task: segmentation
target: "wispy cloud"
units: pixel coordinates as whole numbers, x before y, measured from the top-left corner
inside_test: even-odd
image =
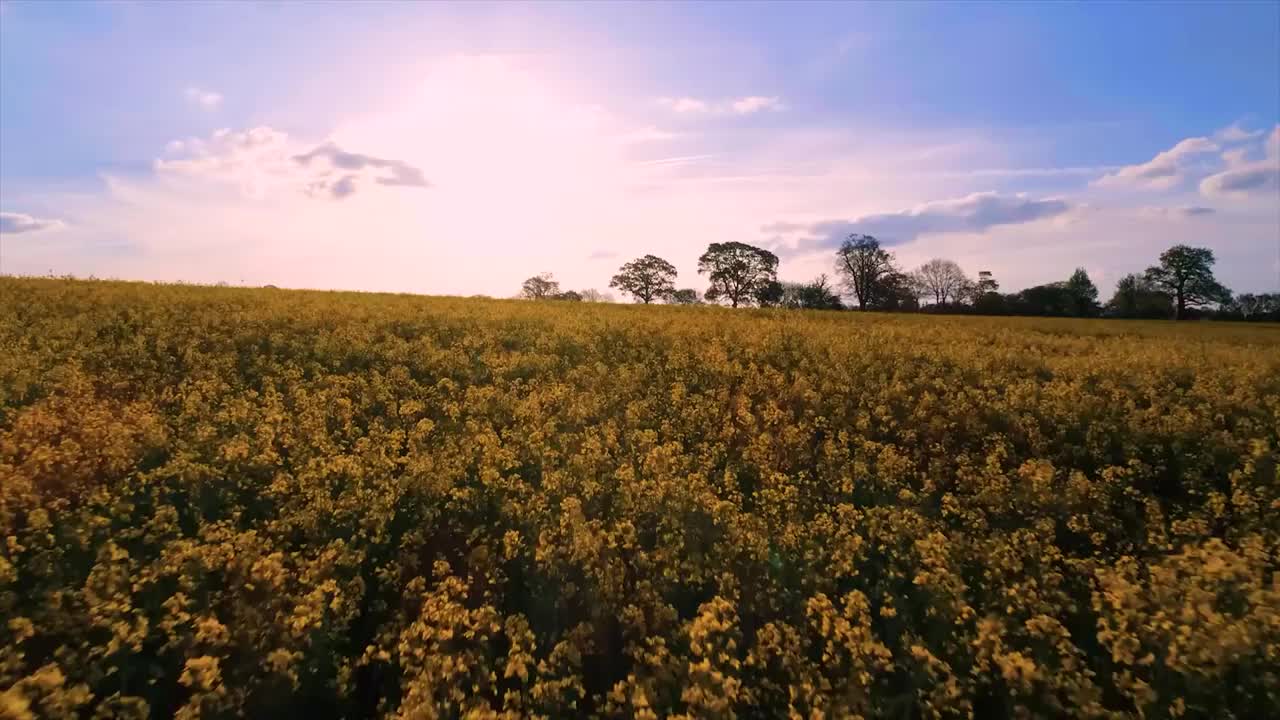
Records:
[[[1263,161],[1236,168],[1232,168],[1205,178],[1200,184],[1200,190],[1206,196],[1241,195],[1262,192],[1273,192],[1280,188],[1280,166],[1273,161]]]
[[[683,97],[678,98],[660,98],[658,102],[673,111],[679,113],[703,113],[707,112],[711,109],[711,105],[705,101],[693,98]]]
[[[1060,167],[991,168],[982,168],[945,171],[929,171],[928,174],[936,176],[962,176],[978,178],[983,177],[1052,177],[1075,176],[1096,176],[1117,170],[1120,166],[1064,166]]]
[[[287,160],[292,141],[286,134],[266,125],[240,131],[233,131],[227,128],[217,130],[207,138],[192,138],[171,141],[166,145],[164,154],[153,162],[155,170],[162,175],[182,176],[223,181],[238,184],[246,195],[260,198],[270,186],[287,181],[290,167]]]
[[[1176,207],[1154,206],[1146,206],[1138,209],[1138,214],[1143,217],[1173,219],[1184,219],[1209,216],[1217,212],[1214,208],[1202,206],[1186,206]]]
[[[687,114],[725,114],[748,115],[763,111],[781,111],[787,108],[777,96],[760,96],[752,95],[729,100],[715,101],[689,97],[672,97],[660,98],[658,102],[676,113]]]
[[[1280,125],[1276,126],[1263,143],[1257,141],[1266,131],[1251,131],[1234,124],[1214,132],[1212,137],[1194,137],[1185,139],[1145,163],[1123,167],[1096,180],[1093,184],[1104,187],[1131,187],[1159,190],[1172,190],[1198,180],[1200,194],[1208,197],[1241,196],[1280,190]],[[1264,156],[1260,159],[1249,159],[1258,156],[1259,152]]]
[[[1201,193],[1209,197],[1236,196],[1267,193],[1273,196],[1276,191],[1280,191],[1280,125],[1277,125],[1269,135],[1263,149],[1264,157],[1256,161],[1248,161],[1248,151],[1243,149],[1223,153],[1223,159],[1227,165],[1227,169],[1204,178],[1199,185]]]
[[[793,233],[803,231],[809,228],[810,224],[780,221],[766,224],[760,227],[761,232],[769,235]]]
[[[716,157],[712,154],[701,154],[699,155],[692,155],[663,158],[638,162],[637,166],[661,166],[682,165]]]
[[[193,86],[189,86],[184,91],[184,96],[188,103],[206,110],[212,110],[217,108],[223,102],[223,95],[217,92]]]
[[[732,102],[730,106],[733,112],[737,114],[749,114],[765,110],[779,111],[785,109],[785,107],[778,97],[753,96],[749,96],[738,99]]]
[[[837,219],[820,221],[801,226],[783,222],[763,226],[762,231],[766,233],[796,232],[797,226],[801,235],[791,250],[792,254],[834,248],[851,233],[874,235],[885,245],[897,245],[911,242],[923,235],[945,233],[980,233],[997,226],[1027,223],[1063,215],[1072,209],[1072,204],[1061,198],[1032,198],[1024,194],[1007,195],[994,192],[980,192],[957,198],[930,202],[899,212],[872,214],[850,220]]]
[[[1153,189],[1167,189],[1179,184],[1189,176],[1189,170],[1199,158],[1219,150],[1220,146],[1205,136],[1184,139],[1168,150],[1161,152],[1147,162],[1123,167],[1098,179],[1094,184],[1106,187],[1126,186]]]
[[[250,197],[262,197],[271,189],[282,186],[299,188],[311,195],[342,199],[355,193],[359,187],[372,183],[385,186],[428,187],[429,183],[420,169],[405,162],[345,151],[333,143],[324,143],[309,149],[283,132],[265,125],[241,131],[217,130],[208,140],[196,138],[171,141],[166,147],[165,155],[154,162],[157,172],[235,183]]]
[[[301,165],[320,168],[320,175],[307,184],[310,193],[327,193],[339,199],[354,193],[358,184],[368,180],[380,185],[407,187],[430,187],[429,183],[420,169],[401,161],[380,158],[344,151],[332,143],[326,143],[308,152],[294,156],[294,160]]]
[[[34,217],[28,214],[12,212],[0,212],[0,233],[15,234],[61,228],[66,225],[63,221],[55,219],[45,219]]]
[[[1213,136],[1215,140],[1227,143],[1242,142],[1257,138],[1266,132],[1262,129],[1251,131],[1244,129],[1239,123],[1235,123],[1218,131]]]

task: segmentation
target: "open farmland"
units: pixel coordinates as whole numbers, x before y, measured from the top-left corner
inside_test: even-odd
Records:
[[[1263,717],[1280,705],[1280,326],[963,317],[509,301],[1,278],[0,298],[0,717],[520,717]]]

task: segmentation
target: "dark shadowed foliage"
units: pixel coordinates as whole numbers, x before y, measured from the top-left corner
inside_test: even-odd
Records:
[[[777,281],[778,258],[772,252],[740,242],[712,243],[699,259],[698,273],[708,275],[710,286],[704,295],[708,302],[726,302],[734,307],[755,302],[759,293]]]
[[[1195,248],[1184,245],[1177,245],[1163,252],[1160,257],[1160,264],[1147,269],[1145,275],[1147,280],[1173,297],[1175,319],[1185,318],[1188,309],[1215,303],[1228,303],[1232,294],[1213,277],[1212,269],[1215,259],[1212,250],[1205,248]]]

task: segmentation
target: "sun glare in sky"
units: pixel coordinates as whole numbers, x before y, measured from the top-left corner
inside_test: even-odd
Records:
[[[649,252],[671,260],[686,284],[695,284],[696,258],[710,242],[741,241],[769,248],[781,258],[780,277],[800,281],[830,270],[832,249],[850,232],[872,233],[908,267],[939,255],[996,275],[1007,289],[1047,282],[1080,265],[1105,289],[1176,242],[1211,247],[1223,281],[1237,290],[1273,291],[1280,282],[1280,6],[1270,3],[1077,5],[1005,4],[289,3],[40,3],[0,1],[0,224],[3,272],[508,296],[530,275],[550,271],[568,288],[603,288],[620,263]]]

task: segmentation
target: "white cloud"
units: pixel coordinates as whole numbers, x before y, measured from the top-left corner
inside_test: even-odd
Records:
[[[659,98],[658,103],[677,113],[686,114],[728,114],[747,115],[766,110],[779,111],[786,109],[784,104],[777,96],[756,96],[752,95],[724,101],[712,101],[688,97],[674,97]]]
[[[196,138],[172,141],[166,145],[165,155],[154,162],[157,172],[226,182],[238,185],[248,197],[261,198],[274,188],[299,188],[312,196],[328,196],[340,200],[355,193],[359,187],[375,184],[385,186],[426,187],[430,186],[421,170],[405,162],[345,151],[330,141],[310,148],[282,132],[266,125],[242,131],[219,129],[207,140]]]
[[[27,214],[12,212],[0,212],[0,232],[8,234],[15,234],[45,230],[57,229],[66,226],[61,220],[37,218]]]
[[[241,131],[234,131],[226,128],[215,131],[208,139],[194,138],[171,141],[166,145],[164,155],[154,161],[153,166],[158,173],[222,181],[238,185],[248,197],[262,197],[268,189],[289,183],[293,163],[289,160],[294,143],[285,133],[265,125]]]
[[[1271,132],[1260,148],[1256,141],[1265,131],[1247,131],[1237,124],[1217,131],[1213,140],[1206,137],[1187,138],[1146,163],[1124,167],[1095,181],[1094,185],[1111,188],[1125,186],[1152,189],[1172,190],[1198,179],[1198,190],[1207,197],[1242,196],[1271,193],[1280,188],[1280,125]],[[1254,160],[1260,149],[1264,157]],[[1220,143],[1226,143],[1230,146],[1224,149]]]
[[[221,104],[223,97],[220,93],[202,88],[191,86],[184,89],[184,95],[188,103],[206,110],[212,110],[217,108]]]
[[[1229,169],[1205,178],[1200,184],[1200,190],[1204,195],[1212,197],[1228,195],[1241,195],[1257,193],[1273,193],[1280,189],[1280,164],[1273,160],[1265,160],[1240,167]]]
[[[1158,154],[1151,160],[1145,163],[1123,167],[1098,179],[1095,184],[1106,187],[1128,186],[1153,189],[1168,189],[1181,184],[1186,178],[1201,156],[1219,150],[1219,145],[1206,137],[1195,137],[1182,140],[1172,148]]]
[[[1227,169],[1204,178],[1199,187],[1202,194],[1211,197],[1261,195],[1268,195],[1275,199],[1275,193],[1280,190],[1280,125],[1277,125],[1269,135],[1263,148],[1264,157],[1256,161],[1248,160],[1248,150],[1242,149],[1223,152],[1223,160],[1227,165]]]
[[[1222,142],[1231,143],[1247,141],[1261,136],[1266,130],[1257,130],[1253,131],[1245,130],[1239,123],[1235,123],[1218,131],[1214,135],[1214,139]]]
[[[1234,148],[1224,151],[1220,156],[1228,168],[1236,168],[1249,164],[1249,152],[1248,148]]]
[[[704,113],[711,110],[711,105],[704,101],[698,99],[685,97],[677,98],[660,98],[658,102],[673,111],[679,113]]]
[[[778,111],[786,109],[778,97],[751,96],[747,96],[731,102],[731,108],[734,113],[739,114],[749,114],[764,110],[769,110]]]

